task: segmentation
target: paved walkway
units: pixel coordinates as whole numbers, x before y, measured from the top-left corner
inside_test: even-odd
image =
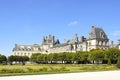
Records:
[[[76,73],[72,73],[58,74],[54,74],[40,75],[34,75],[20,76],[14,76],[4,77],[0,77],[0,80],[120,80],[120,70],[116,71],[108,71],[94,72],[88,72]]]

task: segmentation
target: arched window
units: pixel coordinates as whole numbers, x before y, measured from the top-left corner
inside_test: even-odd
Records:
[[[102,31],[100,31],[100,32],[100,36],[102,39],[103,35]]]

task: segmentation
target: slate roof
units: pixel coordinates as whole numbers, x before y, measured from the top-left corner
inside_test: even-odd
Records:
[[[15,49],[14,47],[13,51],[33,51],[33,47],[36,46],[38,46],[40,51],[40,46],[37,44],[31,45],[27,45],[15,44]]]
[[[65,43],[62,43],[64,44],[57,44],[52,47],[53,48],[66,46],[69,44]]]
[[[107,35],[106,34],[103,30],[102,28],[92,26],[92,29],[90,33],[89,34],[89,39],[108,39]]]

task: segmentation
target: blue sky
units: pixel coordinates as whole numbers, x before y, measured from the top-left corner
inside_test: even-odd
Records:
[[[72,39],[74,34],[77,33],[79,37],[83,35],[88,38],[88,32],[89,34],[92,25],[103,28],[111,41],[112,40],[116,43],[117,40],[120,39],[120,4],[119,6],[120,0],[0,0],[0,48],[0,53],[8,56],[12,54],[12,50],[14,46],[15,43],[20,44],[41,44],[42,37],[51,34],[55,35],[60,41],[62,43],[64,39],[69,40],[67,39]]]

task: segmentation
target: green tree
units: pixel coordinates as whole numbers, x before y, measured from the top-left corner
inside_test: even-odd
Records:
[[[48,57],[48,62],[49,60],[51,64],[53,60],[53,54],[51,52],[49,55],[48,53],[47,59]]]
[[[88,59],[88,52],[81,52],[80,54],[82,63],[85,63],[83,64],[87,63]]]
[[[13,58],[14,56],[14,61],[16,65],[18,61],[19,63],[19,65],[22,59],[21,56],[18,56],[14,55]],[[20,61],[20,59],[21,59],[21,60]]]
[[[0,65],[2,63],[3,64],[7,64],[7,59],[5,55],[1,55],[0,53]]]
[[[81,54],[80,56],[81,52],[77,51],[79,52],[74,53],[73,57],[73,61],[77,61],[75,62],[78,63],[81,61]]]
[[[88,52],[84,52],[78,51],[75,53],[73,53],[73,61],[76,61],[78,63],[83,63],[81,64],[86,63],[87,63],[88,59]]]
[[[40,63],[48,63],[47,54],[42,54],[37,56],[37,61]]]
[[[117,65],[116,65],[119,69],[120,67],[120,54],[117,61]]]
[[[109,48],[106,52],[106,53],[105,57],[108,61],[110,65],[111,61],[115,63],[115,61],[117,61],[119,53],[120,55],[120,50],[116,48]]]
[[[63,62],[62,63],[63,65],[64,60],[65,62],[66,54],[68,53],[64,52],[62,53],[58,53],[58,60]]]
[[[71,53],[66,53],[66,56],[64,60],[68,63],[72,63],[73,55],[75,54]]]
[[[34,53],[36,54],[32,54],[31,58],[30,56],[30,61],[33,62],[37,63],[38,59],[37,61],[37,56],[41,55],[41,53]]]
[[[53,53],[53,59],[54,63],[57,63],[58,61],[58,53]]]
[[[11,66],[13,63],[14,60],[15,62],[15,57],[12,55],[8,57],[8,61],[10,64]]]
[[[77,53],[73,53],[72,60],[74,64],[77,60]]]
[[[29,57],[27,56],[20,56],[21,59],[20,60],[22,63],[22,65],[25,65],[26,61],[29,61]]]
[[[91,51],[90,50],[89,56],[89,60],[92,60],[94,65],[94,61],[97,61],[95,62],[99,64],[99,60],[100,61],[104,60],[105,52],[103,50],[99,49],[95,49]]]
[[[43,59],[42,54],[41,54],[37,56],[37,62],[40,63],[44,60]]]

